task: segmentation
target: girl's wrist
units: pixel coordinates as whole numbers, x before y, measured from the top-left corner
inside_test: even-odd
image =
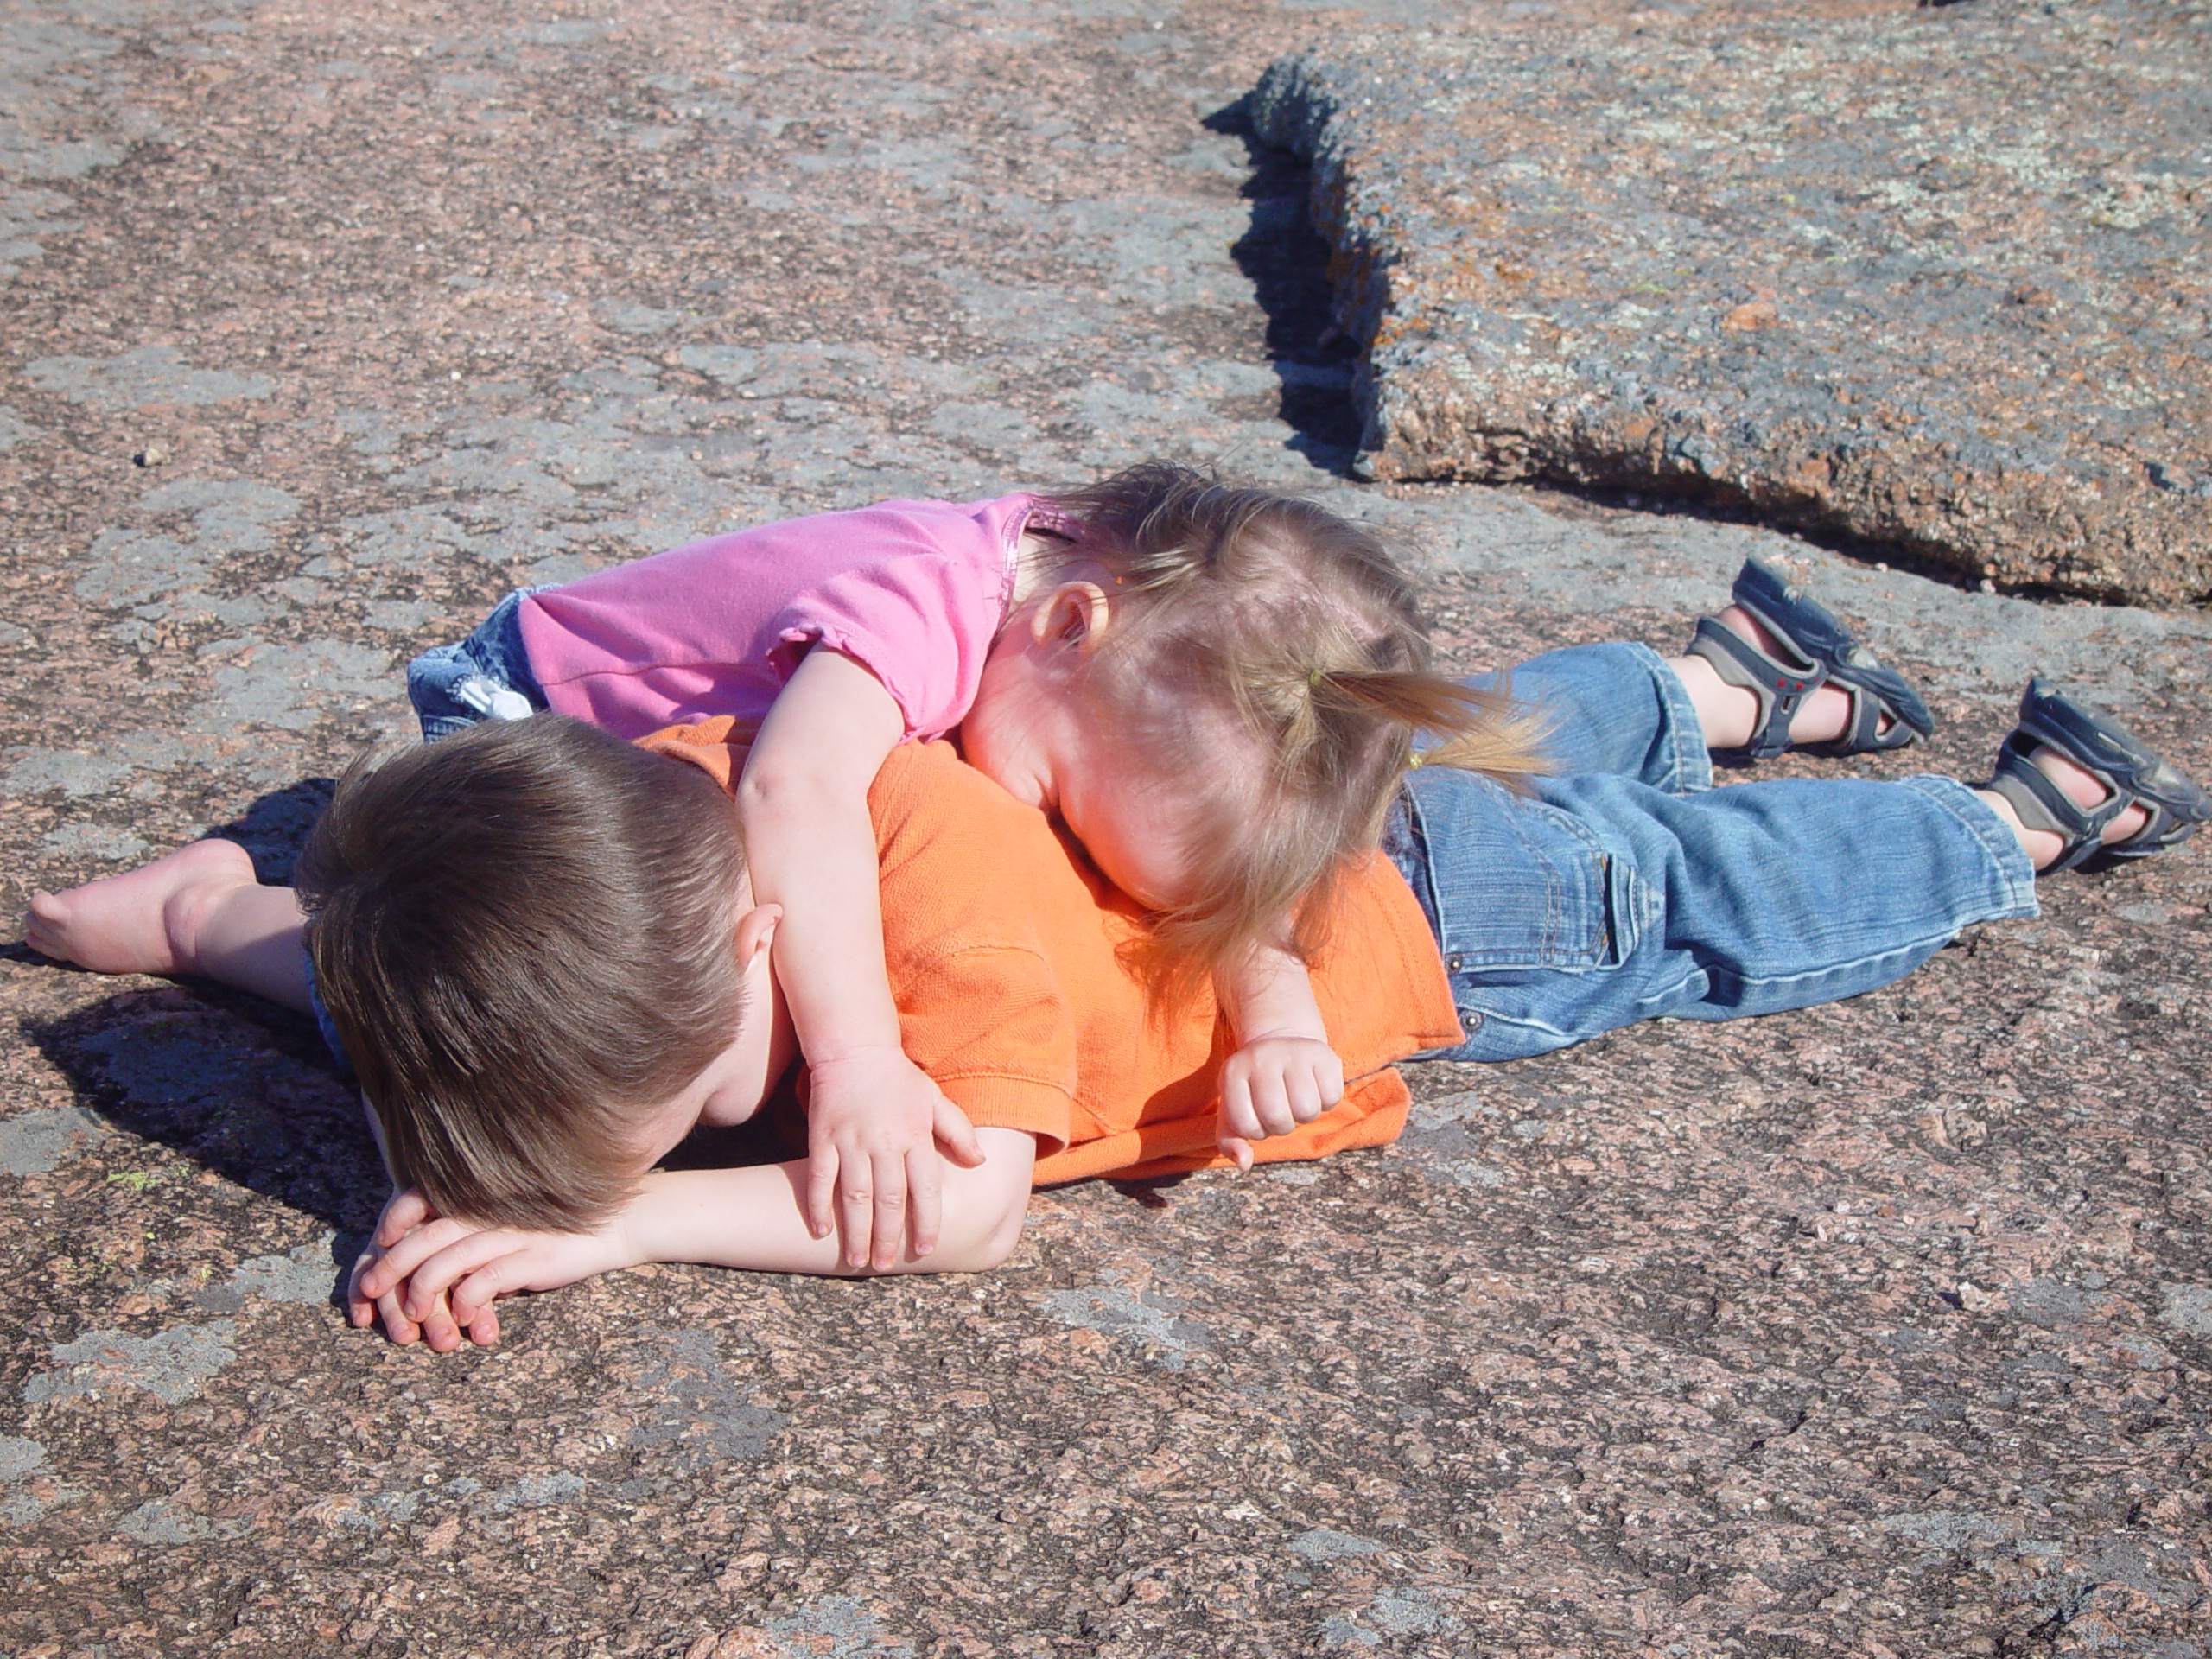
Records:
[[[895,1037],[888,1040],[842,1044],[830,1048],[818,1058],[810,1054],[807,1063],[818,1079],[822,1073],[906,1059],[903,1046]]]

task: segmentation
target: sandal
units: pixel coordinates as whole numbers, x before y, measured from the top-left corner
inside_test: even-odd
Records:
[[[1933,732],[1934,716],[1904,677],[1881,664],[1826,609],[1756,559],[1746,561],[1732,589],[1732,602],[1762,624],[1794,660],[1770,656],[1712,617],[1700,618],[1686,654],[1701,658],[1713,665],[1725,683],[1751,690],[1758,701],[1758,723],[1745,752],[1752,761],[1771,759],[1789,747],[1789,726],[1807,696],[1823,683],[1833,683],[1850,693],[1850,716],[1844,734],[1834,741],[1804,746],[1810,753],[1840,755],[1898,749]]]
[[[2072,869],[2101,853],[2123,858],[2147,856],[2185,840],[2212,817],[2212,797],[2111,718],[2032,677],[2021,700],[2018,725],[2002,744],[1987,789],[2007,800],[2025,828],[2062,835],[2065,848],[2047,870]],[[2095,777],[2111,793],[2094,806],[2081,806],[2031,761],[2040,747],[2049,747]],[[2123,842],[2107,845],[2101,838],[2104,829],[2133,804],[2146,808],[2150,821]]]

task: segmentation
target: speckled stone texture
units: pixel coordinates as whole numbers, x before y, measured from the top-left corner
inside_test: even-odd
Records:
[[[1379,478],[1548,479],[1684,492],[1892,545],[2000,586],[2167,603],[2212,594],[2212,12],[2198,3],[1978,3],[1841,21],[1745,20],[1343,37],[1272,66],[1254,105],[1265,136],[1315,157],[1314,212],[1337,248],[1344,328],[1370,350],[1361,372],[1366,463]]]
[[[2212,854],[2196,845],[2144,868],[2054,882],[2041,920],[1982,930],[1903,986],[1851,1004],[1732,1027],[1650,1027],[1522,1065],[1417,1068],[1415,1126],[1400,1147],[1299,1169],[1041,1194],[1012,1268],[988,1277],[848,1284],[666,1267],[510,1305],[502,1349],[441,1358],[347,1329],[328,1298],[380,1195],[371,1144],[303,1021],[213,987],[92,977],[0,949],[0,1652],[13,1659],[236,1655],[704,1659],[1222,1656],[2091,1656],[2204,1659],[2212,1369]],[[2212,771],[2212,625],[2202,615],[1972,593],[1662,505],[1471,486],[1350,486],[1349,348],[1322,338],[1327,300],[1297,168],[1241,132],[1233,111],[1270,60],[1325,30],[1456,27],[1467,8],[1378,0],[1363,14],[1255,3],[546,4],[13,0],[0,6],[0,859],[10,893],[86,880],[226,823],[279,880],[334,774],[363,741],[405,733],[398,665],[467,626],[499,593],[732,524],[915,490],[971,496],[1160,454],[1218,455],[1390,526],[1418,547],[1446,648],[1469,668],[1618,632],[1673,646],[1751,552],[1808,581],[1925,685],[1944,724],[1932,748],[1862,769],[1980,771],[2031,668],[2090,685],[2202,777]],[[1659,36],[1759,13],[1637,14]]]

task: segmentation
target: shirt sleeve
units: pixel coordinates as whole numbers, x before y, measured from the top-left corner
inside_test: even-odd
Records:
[[[899,706],[907,738],[924,741],[955,729],[974,702],[985,660],[1002,619],[1001,577],[969,560],[907,554],[855,566],[793,597],[774,620],[774,638],[787,645],[822,644],[850,657],[871,671]]]
[[[1050,965],[1039,952],[1016,945],[977,945],[933,957],[929,963],[895,962],[892,976],[906,1053],[966,1114],[972,1125],[1024,1130],[1039,1137],[1040,1156],[1061,1150],[1070,1140],[1077,1065],[1076,1027]]]

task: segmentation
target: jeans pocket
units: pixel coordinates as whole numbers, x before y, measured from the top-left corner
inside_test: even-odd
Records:
[[[1632,875],[1616,863],[1591,828],[1547,802],[1516,797],[1478,775],[1419,772],[1408,792],[1412,819],[1427,852],[1427,901],[1447,971],[1592,969],[1617,965],[1634,944],[1639,923]]]

